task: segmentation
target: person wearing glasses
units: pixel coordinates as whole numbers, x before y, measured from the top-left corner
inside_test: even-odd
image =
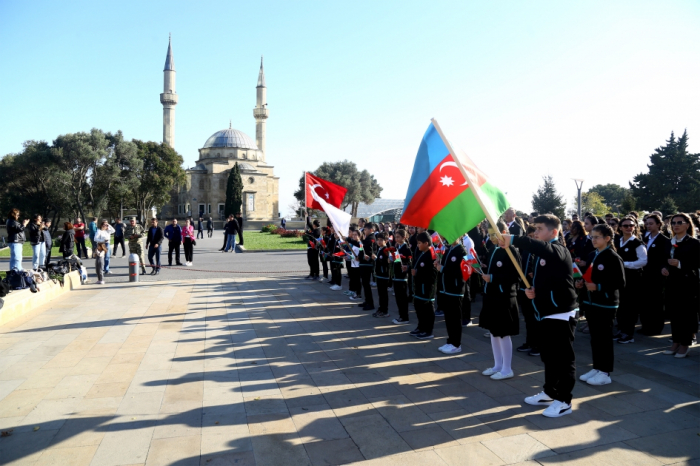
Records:
[[[663,224],[661,215],[653,213],[647,216],[645,220],[646,234],[644,241],[647,251],[647,265],[643,268],[642,277],[644,296],[644,305],[641,309],[641,314],[640,318],[642,326],[639,333],[649,336],[660,335],[664,328],[665,323],[664,302],[664,289],[666,280],[661,271],[668,265],[670,241],[661,231]]]
[[[642,285],[642,269],[647,263],[647,249],[638,237],[637,219],[632,216],[627,216],[621,219],[620,226],[621,234],[614,239],[618,256],[622,258],[625,270],[625,286],[620,291],[620,301],[617,313],[618,331],[612,338],[620,344],[634,343],[634,330],[642,307],[644,295]]]
[[[623,259],[615,251],[615,235],[610,225],[604,223],[595,226],[591,232],[590,237],[595,249],[588,257],[591,270],[590,281],[576,280],[575,287],[582,290],[581,309],[585,311],[590,334],[593,364],[593,368],[578,379],[591,385],[605,385],[612,382],[610,375],[613,370],[614,358],[613,340],[609,337],[612,333],[615,314],[620,304],[620,293],[625,288],[626,272],[623,263]]]
[[[670,224],[674,234],[670,242],[669,255],[666,266],[661,270],[662,275],[667,276],[665,303],[671,321],[672,337],[673,344],[671,349],[664,351],[664,354],[673,355],[677,358],[684,358],[688,355],[694,334],[697,330],[698,324],[698,305],[700,301],[700,279],[698,271],[700,267],[700,241],[695,238],[695,230],[689,215],[681,212],[672,216]]]

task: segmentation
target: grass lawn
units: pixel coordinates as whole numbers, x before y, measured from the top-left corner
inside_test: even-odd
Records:
[[[306,249],[306,242],[301,238],[282,238],[281,236],[268,233],[255,232],[251,231],[244,231],[244,247],[249,250],[271,250],[278,249],[301,250]]]

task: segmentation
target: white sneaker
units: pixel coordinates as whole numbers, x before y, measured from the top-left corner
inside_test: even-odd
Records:
[[[440,351],[444,353],[445,354],[456,354],[461,352],[461,346],[459,347],[454,347],[454,346],[450,344],[448,347]]]
[[[498,372],[495,368],[488,368],[482,372],[482,375],[489,376],[490,376]]]
[[[593,385],[598,386],[603,385],[610,384],[612,381],[609,375],[604,372],[599,371],[599,372],[590,378],[586,381],[589,385]]]
[[[595,369],[593,369],[588,372],[584,374],[579,377],[580,380],[585,382],[596,375],[599,371]]]
[[[492,337],[491,336],[490,332],[486,332],[484,335],[484,337],[488,338]]]
[[[442,351],[441,352],[446,348],[452,346],[451,344],[446,344],[438,348],[438,351]]]
[[[372,287],[376,287],[377,286],[376,282],[372,281],[371,280],[370,284]]]
[[[554,400],[551,405],[544,410],[542,414],[546,417],[555,418],[563,416],[572,413],[571,405],[557,400]]]
[[[556,401],[552,399],[547,395],[543,392],[541,392],[536,395],[525,398],[525,403],[535,406],[549,405]]]
[[[514,373],[511,369],[511,371],[507,373],[499,372],[494,373],[490,378],[494,380],[502,380],[512,378],[514,377]]]

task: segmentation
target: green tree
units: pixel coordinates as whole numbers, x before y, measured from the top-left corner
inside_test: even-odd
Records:
[[[134,199],[132,194],[139,184],[138,174],[143,170],[143,161],[138,155],[138,149],[135,143],[124,140],[122,132],[120,131],[113,135],[108,133],[107,138],[110,144],[111,155],[113,164],[118,173],[117,180],[105,188],[108,195],[105,208],[113,218],[120,217],[122,207],[128,209],[135,208]]]
[[[620,208],[624,199],[626,194],[630,191],[628,188],[615,184],[599,184],[590,188],[588,191],[590,193],[594,192],[601,196],[612,212],[620,212]]]
[[[666,198],[670,197],[681,212],[691,212],[697,208],[700,197],[700,154],[692,154],[688,152],[688,136],[686,130],[681,137],[676,139],[673,131],[666,145],[656,149],[650,157],[649,169],[648,173],[641,173],[635,176],[630,184],[631,190],[637,201],[637,208],[648,210],[654,210],[659,208]]]
[[[241,213],[242,202],[243,202],[242,196],[243,184],[238,163],[236,162],[229,174],[227,182],[226,196],[224,213],[226,217],[233,214]]]
[[[166,144],[148,141],[132,140],[137,149],[137,156],[142,165],[131,174],[135,177],[134,187],[131,192],[132,202],[139,214],[141,221],[145,220],[148,210],[155,206],[161,206],[170,200],[171,190],[176,184],[185,182],[185,172],[182,168],[183,159],[175,150]]]
[[[561,219],[565,218],[565,210],[566,204],[562,195],[557,192],[552,176],[548,175],[543,177],[543,185],[538,188],[537,192],[533,194],[532,203],[533,209],[540,214],[551,213],[555,215]]]
[[[677,206],[672,197],[668,196],[663,199],[656,210],[658,210],[664,215],[671,215],[679,212],[678,206]]]
[[[589,190],[588,192],[582,194],[582,212],[590,212],[597,216],[604,216],[605,214],[610,212],[610,208],[606,204],[606,200],[597,192]]]
[[[342,210],[351,205],[351,215],[356,217],[359,203],[371,204],[377,198],[379,198],[383,189],[371,173],[366,170],[359,171],[355,163],[347,160],[337,162],[328,162],[324,163],[317,169],[311,173],[319,177],[344,187],[348,189],[341,205]],[[302,173],[299,183],[299,189],[293,194],[299,201],[303,202],[305,198],[305,178]]]
[[[620,210],[621,214],[625,215],[631,211],[633,211],[636,209],[637,201],[635,197],[634,197],[630,191],[625,196],[621,204]]]

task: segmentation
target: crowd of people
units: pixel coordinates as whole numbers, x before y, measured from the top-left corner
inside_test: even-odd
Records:
[[[64,260],[74,256],[78,259],[95,258],[96,284],[105,284],[104,275],[111,275],[110,262],[112,256],[116,257],[121,246],[121,259],[126,255],[125,241],[129,252],[138,255],[141,274],[147,274],[145,251],[148,259],[148,265],[151,269],[151,275],[159,275],[161,268],[161,254],[163,242],[167,239],[167,248],[168,266],[173,266],[173,254],[176,266],[192,266],[196,239],[203,238],[205,227],[209,238],[213,237],[214,223],[211,218],[200,217],[196,223],[190,218],[186,219],[184,225],[180,225],[176,217],[164,228],[160,227],[158,218],[151,218],[147,227],[142,226],[133,217],[125,224],[120,217],[111,225],[106,219],[99,222],[95,216],[86,224],[78,216],[73,222],[67,221],[63,223],[63,230],[59,243],[59,252]],[[19,209],[13,209],[9,212],[6,226],[8,234],[7,241],[10,251],[10,259],[9,270],[23,271],[22,258],[23,245],[27,240],[32,245],[32,270],[47,270],[52,259],[52,247],[54,242],[51,234],[52,221],[37,214],[30,219],[22,219]],[[239,215],[228,218],[237,224],[237,229],[227,222],[224,236],[225,244],[228,240],[228,233],[232,231],[239,236],[239,244],[243,244],[243,218]],[[181,262],[181,247],[184,254],[185,264]]]
[[[650,336],[662,335],[667,320],[671,326],[671,346],[663,353],[684,359],[696,341],[700,308],[700,213],[663,215],[659,212],[599,217],[590,213],[561,220],[555,215],[534,213],[521,219],[511,207],[492,225],[485,221],[449,245],[437,232],[393,222],[371,223],[363,219],[351,226],[347,239],[336,233],[330,221],[322,229],[320,221],[307,218],[305,237],[309,270],[306,280],[326,281],[334,291],[343,291],[342,268],[347,269],[345,295],[377,319],[389,317],[389,291],[394,295],[398,312],[394,325],[409,325],[409,303],[413,304],[418,325],[407,334],[422,340],[432,339],[436,316],[444,316],[448,341],[437,349],[446,354],[461,353],[462,328],[472,326],[471,305],[479,293],[484,298],[478,321],[490,339],[495,363],[482,374],[496,380],[513,378],[511,337],[520,333],[520,313],[525,323],[526,342],[515,350],[541,357],[545,367],[544,391],[524,400],[531,405],[546,406],[543,415],[556,418],[571,413],[571,393],[575,383],[576,367],[573,345],[576,329],[590,335],[593,368],[578,378],[592,386],[612,383],[615,344],[634,344],[635,327],[641,322],[639,333]],[[376,288],[378,305],[376,309],[372,289]]]

